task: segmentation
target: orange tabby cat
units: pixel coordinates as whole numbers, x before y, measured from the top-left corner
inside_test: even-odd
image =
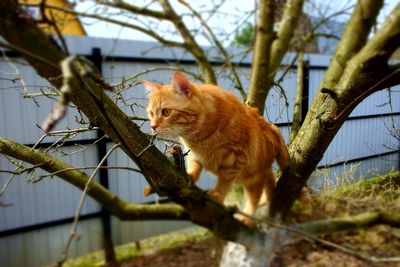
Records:
[[[191,83],[181,72],[174,72],[171,84],[161,85],[147,81],[143,81],[144,86],[151,92],[147,110],[152,129],[160,136],[166,137],[179,136],[180,140],[190,151],[188,159],[188,174],[196,183],[203,167],[218,176],[216,187],[209,192],[210,197],[222,204],[233,182],[244,187],[247,197],[243,212],[249,215],[254,215],[263,193],[270,198],[275,186],[275,180],[272,168],[272,164],[275,158],[281,170],[286,168],[289,163],[289,154],[283,138],[277,127],[268,123],[258,114],[257,110],[241,103],[235,95],[214,85]],[[252,223],[245,217],[240,215],[239,219],[248,224]]]

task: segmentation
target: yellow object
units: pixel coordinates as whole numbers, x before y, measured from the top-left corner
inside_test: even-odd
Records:
[[[56,26],[61,34],[66,35],[87,35],[82,25],[76,15],[58,10],[44,7],[44,11],[45,15],[48,21],[54,21]],[[33,17],[38,20],[43,20],[39,25],[44,31],[51,34],[55,34],[56,30],[54,26],[44,20],[43,19],[39,6],[42,2],[42,0],[18,0],[19,4],[25,5],[27,12]],[[45,5],[57,7],[64,9],[68,9],[72,10],[70,3],[66,0],[48,0],[44,2],[47,4]]]

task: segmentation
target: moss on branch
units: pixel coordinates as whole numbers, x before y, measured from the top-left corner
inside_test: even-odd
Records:
[[[323,220],[319,220],[305,223],[301,224],[293,225],[294,228],[300,231],[310,234],[318,235],[323,234],[327,234],[347,230],[351,230],[365,228],[375,225],[382,224],[388,225],[393,227],[400,228],[400,214],[393,214],[389,212],[383,211],[370,211],[355,215],[351,215],[345,216],[341,218],[336,218]]]
[[[321,84],[321,88],[325,87],[331,89],[335,88],[341,77],[346,67],[347,63],[352,57],[358,53],[360,49],[364,46],[366,42],[372,27],[375,25],[379,11],[383,4],[383,0],[361,0],[363,1],[358,1],[354,9],[353,13],[345,27],[344,32],[334,54],[330,65]]]
[[[299,194],[302,188],[322,157],[327,148],[349,115],[357,105],[363,101],[369,94],[364,94],[365,91],[388,75],[388,61],[391,55],[400,45],[400,3],[393,11],[371,39],[365,44],[354,44],[353,48],[347,51],[349,57],[346,62],[342,62],[335,67],[334,59],[325,75],[324,81],[335,77],[336,90],[337,94],[335,98],[331,98],[329,94],[321,93],[316,95],[297,136],[290,145],[289,150],[292,160],[289,167],[282,175],[278,182],[271,204],[270,217],[280,219],[286,217],[292,205]],[[360,1],[356,4],[363,7],[355,7],[349,24],[363,23],[364,16],[361,10],[366,10],[366,3],[369,3],[369,8],[378,10],[369,12],[369,20],[374,21],[380,7],[379,1]],[[354,39],[354,33],[349,28],[343,35],[342,40]],[[370,22],[361,29],[367,32],[371,29]],[[340,54],[342,50],[338,48],[335,56]],[[355,27],[355,32],[358,32],[359,27]]]

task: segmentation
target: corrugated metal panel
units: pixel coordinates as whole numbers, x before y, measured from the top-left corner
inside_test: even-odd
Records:
[[[264,115],[270,122],[275,123],[284,123],[292,121],[292,117],[294,104],[296,97],[296,88],[297,84],[296,77],[296,73],[291,70],[289,70],[285,77],[283,81],[278,85],[273,86],[268,95],[266,106],[266,110]],[[277,72],[276,78],[281,77],[283,71],[281,70]]]
[[[70,184],[58,178],[46,178],[39,182],[34,184],[28,183],[29,174],[24,174],[13,179],[6,191],[1,198],[2,203],[13,204],[9,207],[0,209],[0,231],[2,231],[66,218],[74,216],[75,211],[78,205],[82,192]],[[87,150],[71,155],[63,156],[57,155],[57,157],[77,167],[84,166],[92,166],[96,165],[96,153],[95,148],[88,148]],[[87,214],[99,211],[99,205],[88,197],[81,214]],[[2,169],[11,170],[16,168],[2,156],[0,158],[0,165]],[[0,172],[0,179],[2,186],[10,176]],[[68,147],[60,149],[65,153],[72,153],[75,149]],[[46,173],[38,169],[35,173],[35,178]]]
[[[368,97],[360,104],[359,104],[351,114],[351,116],[362,116],[380,114],[396,112],[400,112],[400,92],[399,90],[400,86],[396,86],[398,87],[393,87],[389,94],[388,90],[379,91]]]
[[[26,175],[13,180],[8,190],[1,198],[2,203],[14,203],[12,207],[0,209],[0,231],[13,228],[73,216],[81,191],[58,179],[46,179],[32,186],[26,182]],[[191,56],[176,49],[155,48],[155,43],[103,39],[67,37],[67,41],[73,53],[90,55],[93,47],[100,47],[104,56],[134,57],[139,61],[131,62],[106,61],[102,67],[107,81],[111,83],[120,83],[123,77],[129,77],[149,68],[171,66],[176,64],[144,63],[148,59],[171,59],[175,57],[179,59],[192,60]],[[20,99],[24,90],[18,80],[14,82],[0,79],[0,135],[25,144],[35,143],[43,134],[34,124],[40,124],[50,111],[54,101],[41,97],[36,97],[39,107],[30,99]],[[387,128],[392,122],[390,117],[383,118],[376,117],[363,120],[354,120],[346,122],[328,149],[320,164],[328,164],[390,151],[383,145],[389,145],[398,150],[398,141],[391,137]],[[69,224],[68,225],[6,237],[0,239],[0,259],[5,266],[37,266],[46,264],[57,259],[63,249],[69,233]],[[115,244],[127,242],[181,227],[189,224],[181,222],[121,222],[113,217],[112,228]],[[120,197],[130,202],[138,203],[156,201],[156,196],[143,197],[143,189],[147,182],[140,174],[125,170],[109,170],[110,190]],[[279,88],[274,88],[270,91],[265,116],[273,123],[283,123],[291,121],[296,88],[296,73],[291,70],[281,84],[289,104],[288,110]],[[389,105],[388,91],[381,91],[370,96],[357,107],[352,116],[372,115],[400,111],[399,86],[391,92],[391,105]],[[145,108],[147,104],[146,90],[140,85],[131,88],[125,83],[126,90],[121,93],[127,102],[116,100],[119,106],[130,116],[146,117]],[[72,255],[78,255],[100,248],[101,229],[99,220],[91,220],[80,223],[84,237],[73,249]],[[384,173],[398,167],[398,153],[378,158],[366,160],[354,170],[355,177],[365,176],[370,170],[375,169],[377,173]],[[21,60],[15,63],[27,86],[27,91],[31,93],[40,92],[40,88],[48,86],[47,82],[41,78]],[[64,160],[76,166],[93,166],[97,164],[97,151],[94,146],[84,151],[68,156],[58,156]],[[108,160],[108,166],[136,167],[134,163],[121,151],[117,149]],[[309,82],[310,86],[309,101],[310,105],[325,72],[320,69],[311,69]],[[231,91],[240,97],[228,73],[220,67],[216,67],[219,85]],[[170,82],[172,70],[160,70],[145,74],[139,79],[147,79],[162,83]],[[1,59],[0,64],[1,71],[0,76],[15,80],[19,75],[12,64]],[[76,110],[70,109],[68,116],[58,125],[57,129],[81,127],[75,121]],[[312,66],[328,66],[329,56],[306,55]],[[205,190],[214,186],[215,178],[204,171],[198,185]],[[249,85],[249,68],[240,67],[238,71],[246,91]],[[91,200],[87,199],[83,214],[99,211],[99,206]],[[335,176],[348,171],[349,165],[330,168],[329,174]],[[96,131],[79,135],[76,139],[96,138]],[[10,164],[0,156],[0,169],[11,169]],[[185,64],[181,66],[194,72],[200,72],[197,66]],[[280,127],[287,143],[290,127]],[[6,182],[8,176],[1,172],[0,179],[1,186]],[[150,133],[148,123],[143,123],[141,130]],[[69,153],[80,148],[67,147],[61,150]],[[400,126],[400,116],[395,116],[393,120]],[[43,142],[55,141],[56,137],[48,137]],[[320,179],[317,183],[322,182],[320,172],[313,175]],[[285,63],[289,63],[291,54],[285,59]],[[280,77],[283,70],[279,70],[276,77]],[[160,149],[165,150],[161,144],[156,144]],[[250,63],[249,57],[244,63]]]
[[[399,96],[400,92],[399,90],[400,86],[396,86],[392,88],[390,93],[386,90],[376,92],[368,97],[356,107],[350,116],[365,116],[378,114],[382,114],[394,112],[400,112],[400,98]],[[310,106],[316,93],[323,78],[325,71],[323,70],[312,70],[310,73],[310,92],[309,104]]]
[[[0,101],[1,105],[0,110],[0,136],[9,137],[14,141],[26,144],[34,144],[44,133],[35,125],[41,125],[51,110],[55,101],[44,96],[36,97],[34,99],[22,99],[23,93],[41,93],[41,91],[49,91],[49,83],[38,76],[32,68],[22,61],[18,60],[19,63],[11,63],[0,59],[0,68],[2,72],[0,76],[9,79],[16,79],[16,81],[0,79]],[[75,117],[81,118],[79,114],[74,108],[68,108],[69,115],[56,126],[54,130],[59,130],[68,128],[73,129],[83,127],[75,121]],[[82,133],[75,139],[82,139],[95,138],[95,133]],[[47,137],[43,142],[51,142],[56,140],[60,137]],[[22,77],[26,87],[24,88],[18,77]],[[15,73],[14,67],[18,68],[20,73]]]
[[[337,135],[329,146],[323,158],[320,163],[320,165],[330,164],[354,159],[387,152],[392,150],[387,147],[388,146],[398,150],[398,141],[388,133],[387,126],[391,126],[392,122],[390,117],[383,118],[372,118],[360,120],[352,120],[345,122],[341,129],[339,131]],[[393,117],[398,126],[400,121],[400,116]]]
[[[0,262],[2,267],[12,267],[21,266],[28,267],[45,266],[60,259],[70,233],[71,224],[47,228],[44,230],[38,230],[26,233],[0,238]],[[81,238],[77,241],[73,241],[68,254],[71,258],[86,254],[93,251],[100,250],[102,245],[101,231],[101,224],[99,219],[94,219],[79,222],[78,233]]]
[[[378,175],[387,173],[391,171],[396,170],[396,165],[398,161],[398,154],[391,154],[375,158],[367,159],[363,161],[350,163],[336,166],[328,169],[321,169],[314,172],[311,176],[309,181],[309,185],[315,190],[323,190],[328,188],[332,188],[338,185],[355,182],[364,179],[370,178]]]

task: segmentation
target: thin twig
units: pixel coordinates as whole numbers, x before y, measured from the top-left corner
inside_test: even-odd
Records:
[[[59,70],[60,68],[56,63],[49,61],[41,56],[29,51],[17,46],[0,41],[0,47],[3,47],[8,49],[13,50],[17,52],[27,56],[38,60],[46,64]]]
[[[150,135],[150,140],[148,145],[137,155],[138,158],[147,150],[151,147],[154,146],[154,140],[156,139],[157,135],[155,134],[151,136]]]
[[[97,167],[92,174],[88,180],[82,193],[75,215],[73,223],[71,227],[70,235],[64,250],[61,258],[56,264],[56,266],[61,267],[62,265],[66,260],[68,256],[68,252],[71,244],[74,239],[78,238],[77,229],[78,223],[80,216],[81,211],[83,207],[84,201],[86,197],[88,191],[90,187],[90,185],[98,171],[100,170],[100,168],[114,150],[120,146],[120,144],[115,144],[106,154],[99,163]]]
[[[345,117],[347,113],[355,107],[360,101],[373,92],[377,91],[381,87],[385,85],[389,80],[395,77],[398,77],[400,73],[400,68],[395,70],[391,73],[387,75],[380,80],[376,83],[374,84],[355,98],[346,106],[343,109],[338,115],[332,115],[330,118],[330,123],[332,124],[337,121],[339,121]],[[328,88],[322,88],[321,92],[326,93],[330,95],[335,98],[336,97],[334,91],[332,96],[332,90]]]
[[[12,161],[11,163],[12,163],[18,167],[13,171],[4,170],[0,170],[0,172],[7,173],[11,174],[7,181],[6,182],[3,186],[2,190],[0,192],[0,197],[5,193],[11,182],[14,178],[15,176],[20,175],[27,172],[28,173],[32,172],[33,175],[34,168],[35,169],[44,165],[45,163],[36,164],[36,165],[26,168],[25,169],[22,165],[23,161],[22,160],[19,164],[17,163]],[[5,204],[0,202],[0,206],[3,207],[8,207],[12,205],[12,204],[9,203]]]
[[[184,41],[184,48],[194,56],[198,64],[205,76],[205,79],[207,83],[217,84],[217,80],[215,74],[211,65],[207,58],[207,56],[204,51],[199,45],[192,33],[190,31],[180,15],[178,15],[171,4],[168,0],[158,0],[165,13],[170,20],[174,25],[176,29],[180,34]]]
[[[164,38],[152,30],[151,29],[147,29],[138,25],[133,24],[118,20],[94,14],[90,14],[81,12],[79,12],[69,9],[47,4],[46,8],[60,11],[78,16],[82,17],[86,17],[96,19],[110,23],[118,25],[141,32],[153,38],[163,44],[167,46],[183,47],[183,44],[178,42],[171,41]]]
[[[47,133],[48,136],[52,136],[63,135],[67,134],[68,135],[80,133],[90,131],[94,131],[99,129],[99,127],[85,127],[83,128],[69,129],[63,130],[51,131]]]
[[[22,98],[33,98],[41,96],[59,96],[59,93],[57,92],[45,92],[43,93],[24,93],[22,96]]]
[[[229,70],[233,77],[235,85],[235,87],[240,93],[244,101],[246,101],[247,96],[246,92],[245,92],[238,74],[236,71],[235,67],[232,63],[231,59],[232,57],[227,51],[217,37],[211,28],[208,24],[203,18],[200,13],[195,10],[191,5],[189,5],[187,1],[182,0],[178,0],[181,4],[187,7],[192,13],[200,22],[203,27],[205,28],[209,35],[210,35],[211,39],[215,45],[222,54],[225,60],[225,62]]]
[[[17,174],[16,172],[9,172],[13,174],[12,175],[11,174],[8,180],[7,180],[2,189],[0,192],[0,196],[2,196],[8,187],[12,180]],[[0,171],[1,172],[6,172],[4,171]]]
[[[126,170],[135,172],[140,173],[142,173],[140,169],[133,168],[129,167],[113,166],[99,166],[101,167],[95,166],[87,166],[83,167],[75,167],[63,169],[55,172],[43,175],[41,175],[37,178],[30,181],[32,183],[36,183],[47,177],[50,177],[58,175],[59,173],[76,170],[96,169],[97,168],[101,169],[118,170]],[[0,171],[1,173],[1,169]]]
[[[125,83],[129,82],[127,81],[135,80],[139,79],[139,77],[145,74],[156,71],[167,70],[178,71],[186,73],[190,75],[194,78],[203,82],[203,81],[199,75],[186,69],[174,66],[165,66],[161,67],[155,67],[149,68],[141,72],[139,72],[134,75],[127,78],[123,78],[119,83],[112,84],[113,87],[117,88],[122,87],[116,92],[120,93],[124,90],[121,89],[126,87]],[[138,82],[134,84],[129,84],[128,87],[138,84],[140,82]]]

